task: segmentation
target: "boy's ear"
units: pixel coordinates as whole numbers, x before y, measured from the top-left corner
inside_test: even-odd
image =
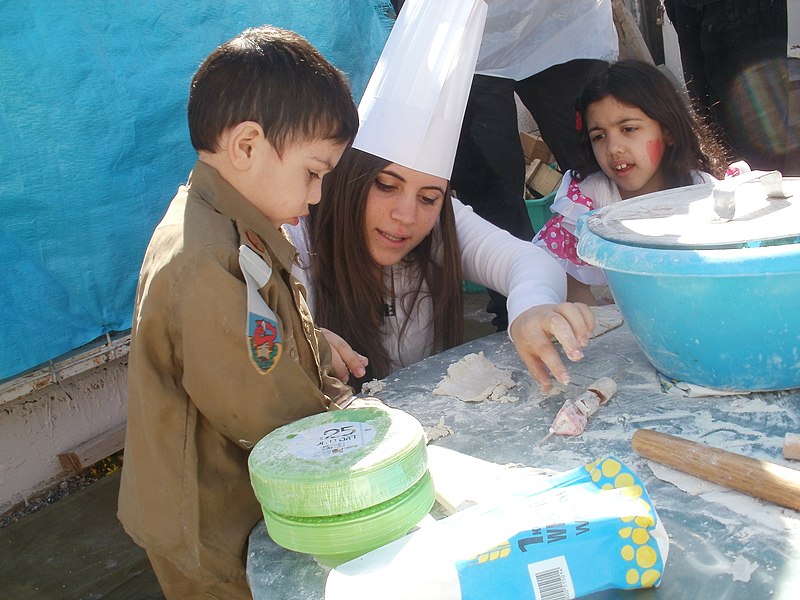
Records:
[[[258,147],[266,142],[262,128],[258,123],[251,121],[244,121],[234,126],[229,132],[227,148],[227,152],[232,165],[239,170],[245,170],[249,168],[257,151]]]

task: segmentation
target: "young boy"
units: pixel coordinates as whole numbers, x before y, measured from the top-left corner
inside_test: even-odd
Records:
[[[118,514],[127,533],[145,550],[167,598],[251,598],[244,574],[248,534],[262,515],[250,484],[247,466],[248,450],[267,433],[288,422],[326,410],[350,396],[350,389],[330,375],[331,349],[315,327],[304,300],[302,287],[289,273],[296,252],[280,229],[283,224],[297,222],[320,197],[321,178],[333,168],[356,134],[359,119],[345,79],[303,37],[275,27],[250,28],[213,51],[192,79],[188,108],[189,131],[199,158],[185,186],[181,186],[151,240],[140,272],[129,361],[128,424]]]

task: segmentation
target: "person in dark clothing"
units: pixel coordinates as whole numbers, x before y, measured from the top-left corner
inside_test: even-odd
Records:
[[[612,18],[611,2],[603,0],[587,8],[587,3],[574,0],[488,0],[488,13],[484,35],[462,127],[451,184],[458,198],[486,220],[524,240],[531,240],[534,234],[524,199],[525,160],[520,140],[515,93],[536,121],[541,136],[550,149],[562,171],[572,168],[579,147],[574,104],[585,83],[617,57],[617,37]],[[489,289],[487,312],[496,314],[492,322],[499,331],[507,329],[508,321],[505,296]]]
[[[715,123],[734,156],[746,160],[752,168],[768,170],[777,169],[785,174],[800,175],[800,133],[796,124],[792,125],[787,51],[788,15],[786,0],[665,0],[665,9],[676,30],[681,54],[682,68],[688,91],[703,116]]]

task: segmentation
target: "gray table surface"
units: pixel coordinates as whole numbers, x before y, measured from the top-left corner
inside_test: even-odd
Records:
[[[375,394],[391,406],[412,413],[427,427],[436,425],[442,416],[454,433],[432,442],[499,465],[511,463],[563,471],[611,454],[629,465],[643,480],[670,537],[670,550],[661,586],[654,590],[610,591],[594,594],[590,598],[717,599],[757,600],[763,598],[787,600],[800,598],[800,513],[663,468],[644,459],[631,449],[631,436],[637,428],[650,428],[756,458],[798,467],[781,456],[786,432],[800,432],[800,390],[695,398],[680,397],[662,392],[655,372],[637,346],[626,325],[593,339],[582,362],[568,364],[572,382],[561,394],[543,397],[505,333],[491,335],[441,353],[385,378],[383,390]],[[262,521],[251,532],[247,572],[254,599],[323,599],[327,570],[310,557],[280,548],[269,539]],[[512,370],[517,386],[508,393],[520,399],[513,403],[484,402],[467,404],[457,399],[430,394],[451,363],[474,352],[481,352],[498,367]],[[619,385],[618,393],[589,420],[588,428],[581,436],[570,438],[555,436],[539,444],[564,400],[578,395],[593,381],[611,375]]]

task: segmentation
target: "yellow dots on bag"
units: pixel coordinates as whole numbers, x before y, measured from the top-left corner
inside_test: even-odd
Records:
[[[622,495],[632,498],[637,498],[641,497],[643,491],[641,486],[638,485],[622,486],[616,486],[619,491]],[[642,502],[649,507],[646,502]]]
[[[646,544],[649,540],[650,536],[646,529],[642,528],[638,528],[633,531],[632,536],[632,541],[638,545]]]
[[[618,531],[619,537],[630,542],[624,542],[620,549],[620,555],[629,567],[626,573],[626,583],[632,587],[652,587],[659,579],[661,574],[659,570],[653,568],[659,559],[657,550],[654,546],[654,540],[649,532],[648,528],[654,525],[654,520],[648,516],[638,516],[634,517],[621,517],[621,522],[633,525],[621,527]]]
[[[612,457],[605,457],[585,466],[598,491],[611,496],[616,501],[624,502],[628,516],[620,516],[617,523],[618,545],[614,544],[624,564],[624,574],[627,587],[632,588],[652,587],[660,581],[662,564],[656,539],[651,530],[656,524],[656,514],[642,483],[634,473],[625,465]]]
[[[595,470],[596,466],[604,459],[598,459],[594,461],[585,465],[585,469],[590,473]]]
[[[649,569],[642,574],[641,579],[642,587],[648,588],[653,587],[660,577],[662,572],[654,569]]]
[[[474,557],[475,562],[479,564],[507,557],[510,553],[510,545],[508,541],[506,541],[490,550]]]
[[[618,475],[614,481],[614,488],[626,488],[634,486],[634,480],[633,476],[629,473],[623,473]]]
[[[624,560],[629,562],[633,560],[635,553],[633,547],[629,545],[624,545],[621,550],[621,555]]]
[[[611,459],[607,459],[602,463],[601,468],[602,472],[605,477],[610,478],[615,477],[619,473],[621,469],[621,465],[618,461]]]
[[[639,567],[647,569],[655,565],[658,557],[656,551],[649,546],[641,546],[636,551],[636,562]]]

